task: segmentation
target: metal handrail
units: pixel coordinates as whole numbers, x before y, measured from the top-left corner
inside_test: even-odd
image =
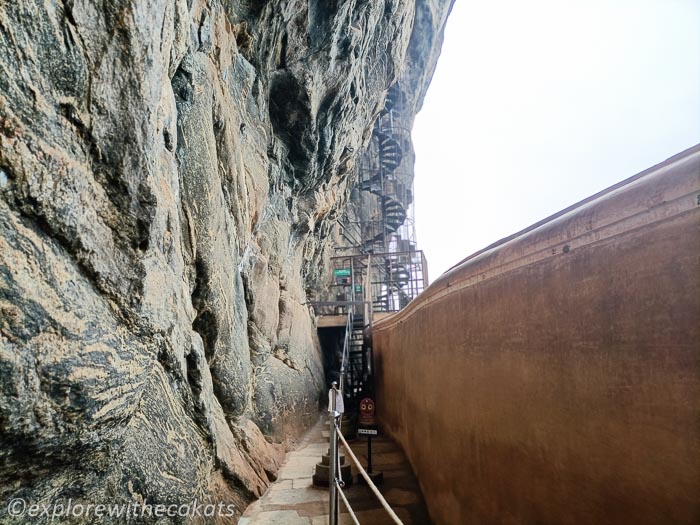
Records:
[[[341,432],[339,428],[336,429],[337,436],[342,442],[346,451],[365,480],[367,484],[394,522],[398,525],[403,525],[403,523],[390,506],[378,489],[362,466],[357,458],[354,454]]]
[[[339,460],[338,438],[341,441],[348,455],[353,462],[371,490],[377,498],[384,509],[389,515],[392,520],[398,525],[403,525],[403,523],[380,492],[355,455],[342,434],[337,422],[338,414],[335,410],[335,403],[332,401],[331,431],[330,435],[331,441],[331,468],[329,514],[329,525],[337,525],[338,521],[338,497],[341,497],[355,524],[360,524],[343,491],[344,484],[338,475],[341,470],[337,467]],[[335,389],[332,389],[332,393],[335,394]]]
[[[339,390],[342,396],[344,390],[344,378],[347,362],[349,358],[349,349],[354,318],[353,309],[351,306],[348,311],[342,356],[339,381]]]
[[[329,453],[330,457],[329,466],[329,525],[338,525],[338,468],[337,470],[339,457],[336,419],[341,415],[337,410],[337,394],[336,383],[333,381],[329,394],[330,404],[329,402],[330,422],[330,448]]]
[[[350,505],[342,489],[341,481],[336,481],[337,490],[340,497],[343,501],[346,508],[353,521],[354,525],[361,525],[357,518],[354,511]]]

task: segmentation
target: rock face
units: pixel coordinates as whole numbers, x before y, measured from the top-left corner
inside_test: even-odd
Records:
[[[400,77],[420,105],[437,57],[450,0],[321,1],[195,0],[18,0],[0,5],[0,501],[21,497],[30,502],[107,502],[156,503],[223,502],[236,504],[236,515],[273,480],[286,444],[315,420],[325,383],[313,316],[306,293],[319,286],[328,232],[346,202],[354,180],[353,162],[367,141],[388,88]],[[0,523],[25,523],[28,517],[11,518],[3,502]],[[183,517],[167,517],[163,522],[191,521]]]

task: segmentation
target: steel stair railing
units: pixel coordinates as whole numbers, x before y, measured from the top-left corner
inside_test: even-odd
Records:
[[[351,306],[348,311],[345,333],[339,379],[339,390],[343,395],[344,389],[345,376],[349,359],[349,354],[350,340],[353,323],[354,312]]]

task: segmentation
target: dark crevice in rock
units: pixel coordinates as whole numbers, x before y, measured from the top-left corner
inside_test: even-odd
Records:
[[[247,309],[249,311],[253,310],[254,302],[253,291],[248,281],[248,275],[242,272],[241,276],[243,285],[244,293],[244,297]]]
[[[321,42],[327,40],[332,31],[338,9],[339,0],[310,0],[308,9],[309,17],[309,21],[308,25],[309,31],[309,38],[313,48]]]
[[[169,373],[173,373],[178,370],[177,364],[175,360],[172,352],[164,345],[160,347],[160,348],[157,354],[157,359],[163,368],[165,372]]]
[[[155,218],[156,213],[157,201],[150,188],[146,183],[141,183],[139,187],[137,207],[136,228],[135,237],[133,241],[134,247],[143,252],[147,251],[150,241],[151,227]]]
[[[233,490],[240,493],[244,497],[249,500],[256,498],[256,494],[245,485],[237,474],[230,469],[221,461],[217,457],[215,465],[217,469],[219,469],[223,477]]]
[[[206,399],[207,394],[202,370],[207,366],[205,359],[194,346],[185,357],[186,367],[186,374],[187,384],[189,385],[193,412],[189,414],[210,446],[215,448],[215,438],[208,406]]]
[[[287,344],[278,344],[274,349],[272,355],[277,359],[290,368],[296,371],[300,371],[298,366],[289,354],[289,349]]]
[[[316,155],[316,161],[320,171],[323,175],[324,180],[328,181],[332,175],[334,170],[336,160],[331,157],[334,145],[335,134],[333,127],[333,122],[337,121],[340,113],[339,108],[339,95],[338,90],[334,89],[326,93],[319,107],[317,119],[317,126],[319,134],[319,145]]]
[[[175,96],[178,100],[178,104],[184,102],[191,104],[193,101],[193,80],[192,73],[186,70],[181,64],[176,70],[171,80],[172,89]]]
[[[307,93],[293,74],[286,70],[281,70],[272,74],[270,82],[270,91],[269,100],[271,121],[276,134],[288,149],[288,157],[294,169],[294,177],[303,184],[309,183],[310,165],[315,148],[315,142],[312,132],[311,108]]]
[[[102,154],[97,141],[90,130],[81,119],[77,109],[72,103],[64,103],[59,104],[58,108],[61,115],[74,126],[78,134],[88,146],[88,152],[94,164],[97,165],[102,161]]]
[[[202,389],[202,377],[196,353],[192,351],[186,356],[187,374],[187,379],[191,389],[193,396],[196,402],[201,397]]]
[[[195,286],[191,297],[193,306],[197,313],[192,325],[192,329],[199,334],[203,342],[204,349],[207,360],[211,359],[215,350],[215,345],[218,337],[217,322],[215,314],[211,311],[211,307],[208,301],[209,289],[209,274],[206,267],[202,261],[198,259],[195,264]]]
[[[244,20],[235,26],[236,43],[239,50],[247,59],[250,59],[252,54],[254,42],[254,36],[249,32],[249,28],[247,20]]]
[[[170,131],[167,127],[164,127],[163,132],[164,145],[168,151],[173,152],[174,150],[174,139]]]
[[[236,24],[242,20],[246,20],[250,26],[255,26],[258,18],[260,17],[264,8],[269,4],[269,0],[230,0],[223,3],[223,7],[231,24]]]
[[[193,330],[200,334],[204,344],[206,358],[211,360],[214,350],[214,345],[217,337],[216,322],[214,314],[208,310],[199,311],[192,325]]]

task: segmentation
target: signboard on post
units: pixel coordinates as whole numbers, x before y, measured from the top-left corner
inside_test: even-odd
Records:
[[[375,404],[373,398],[366,397],[361,400],[359,407],[360,410],[358,423],[361,425],[376,425],[375,412]]]
[[[359,412],[357,434],[360,435],[364,435],[369,437],[378,436],[378,429],[376,423],[375,411],[376,409],[375,403],[372,398],[366,397],[361,400],[359,404]]]
[[[376,423],[376,405],[372,398],[366,397],[361,400],[359,406],[359,414],[357,432],[357,436],[367,436],[367,473],[374,483],[381,483],[383,480],[383,472],[372,472],[372,438],[378,436],[378,429]]]

